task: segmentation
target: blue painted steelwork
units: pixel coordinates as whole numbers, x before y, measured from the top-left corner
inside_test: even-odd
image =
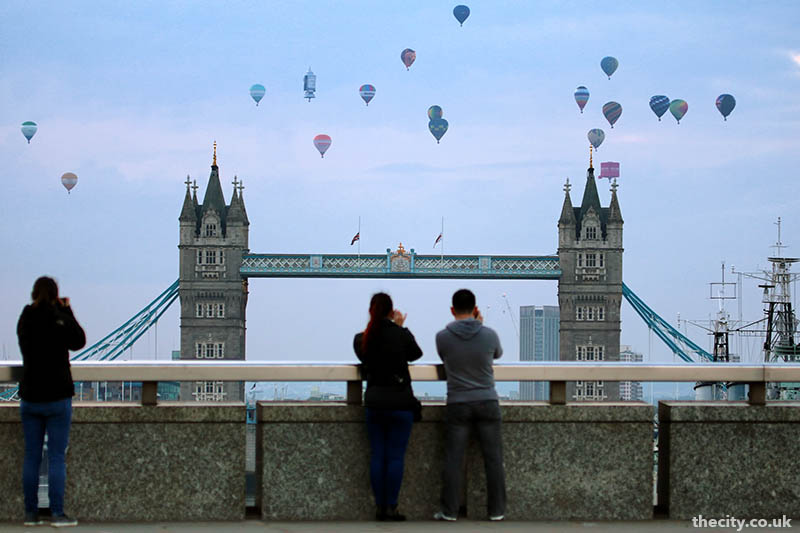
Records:
[[[76,361],[85,360],[114,360],[139,339],[149,328],[153,326],[174,301],[178,298],[178,291],[179,281],[177,280],[161,294],[121,326],[93,345],[74,355],[71,359]]]
[[[408,253],[401,246],[395,253],[387,249],[386,255],[310,254],[246,254],[239,272],[243,278],[260,277],[358,278],[441,279],[536,279],[557,280],[561,274],[558,256],[507,256],[417,255],[412,248]]]
[[[679,357],[687,362],[714,362],[713,356],[678,331],[650,308],[629,288],[623,282],[622,289],[623,295],[649,328]]]

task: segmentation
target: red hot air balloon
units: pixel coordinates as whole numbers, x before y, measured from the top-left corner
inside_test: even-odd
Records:
[[[313,141],[314,145],[320,153],[323,158],[325,153],[331,145],[332,141],[330,136],[324,134],[320,134],[315,137]]]
[[[403,63],[409,71],[409,68],[414,62],[416,58],[416,54],[414,50],[407,48],[402,51],[401,55],[401,59]]]

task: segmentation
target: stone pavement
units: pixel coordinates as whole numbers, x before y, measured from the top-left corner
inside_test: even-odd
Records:
[[[237,522],[171,523],[140,523],[136,524],[94,523],[81,524],[76,528],[65,528],[64,531],[106,533],[223,533],[230,532],[253,533],[348,533],[352,532],[383,533],[403,532],[414,533],[442,532],[457,533],[487,533],[491,532],[526,533],[545,533],[556,532],[579,533],[618,533],[698,531],[735,532],[736,528],[693,528],[690,521],[655,520],[636,522],[498,522],[460,520],[454,523],[450,522],[420,521],[400,523],[355,522],[264,522],[257,519]],[[24,527],[20,524],[0,523],[0,530],[4,533],[16,533],[53,530],[48,527]],[[766,531],[782,531],[774,528],[747,528],[747,532]]]

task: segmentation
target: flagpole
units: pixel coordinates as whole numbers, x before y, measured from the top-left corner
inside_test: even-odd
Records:
[[[440,233],[442,237],[441,247],[441,251],[440,249],[441,254],[440,258],[442,265],[442,269],[444,265],[443,263],[444,243],[444,230],[443,232],[444,226],[444,217],[442,217],[441,226],[441,233]]]
[[[357,265],[360,270],[361,265],[360,262],[360,243],[361,241],[360,236],[361,218],[359,214],[358,221],[358,231],[357,233],[359,238],[358,241],[358,258]]]

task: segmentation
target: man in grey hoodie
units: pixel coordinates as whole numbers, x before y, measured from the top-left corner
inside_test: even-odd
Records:
[[[487,479],[488,511],[490,520],[500,520],[504,518],[506,500],[501,431],[501,416],[492,367],[493,361],[501,357],[502,349],[498,336],[495,331],[483,325],[483,319],[477,307],[474,294],[466,289],[460,289],[453,294],[451,311],[455,319],[436,335],[437,352],[444,363],[447,379],[446,434],[445,457],[441,498],[441,510],[433,517],[439,520],[456,520],[459,509],[463,472],[463,459],[471,426],[475,426],[483,455]]]

